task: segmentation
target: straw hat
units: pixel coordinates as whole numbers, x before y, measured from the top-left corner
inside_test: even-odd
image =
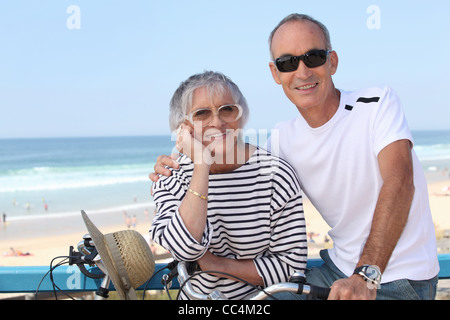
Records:
[[[154,258],[149,246],[141,234],[134,230],[125,230],[103,235],[88,217],[86,213],[82,210],[81,212],[86,226],[97,250],[101,258],[102,263],[111,279],[116,290],[122,300],[137,300],[135,289],[147,281],[153,274],[155,266]]]

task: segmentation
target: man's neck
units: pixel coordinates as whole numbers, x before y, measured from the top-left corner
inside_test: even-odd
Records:
[[[339,107],[341,94],[339,90],[333,89],[334,92],[325,100],[323,104],[304,110],[306,109],[297,108],[310,127],[315,128],[321,127],[326,123],[334,116],[337,111]]]

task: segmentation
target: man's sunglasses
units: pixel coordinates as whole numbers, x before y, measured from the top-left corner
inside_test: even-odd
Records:
[[[322,65],[326,62],[328,54],[329,54],[330,50],[312,50],[300,56],[284,56],[276,59],[275,63],[277,67],[280,72],[292,72],[297,70],[301,61],[303,61],[308,68],[313,68],[318,67]]]

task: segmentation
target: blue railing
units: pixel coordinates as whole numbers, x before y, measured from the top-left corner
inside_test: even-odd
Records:
[[[71,292],[77,292],[96,291],[101,283],[101,279],[93,279],[86,276],[82,273],[76,265],[69,266],[65,265],[55,268],[52,272],[53,282],[51,281],[49,273],[50,266],[29,266],[7,267],[0,267],[0,293],[34,293],[38,291],[40,293],[54,291],[53,283],[58,286],[61,290]],[[142,285],[138,290],[143,290],[144,288],[148,290],[162,290],[163,286],[161,282],[162,275],[168,273],[169,269],[164,269],[168,264],[157,263],[155,269],[155,273],[161,269],[157,276],[153,277],[150,282]],[[450,279],[450,254],[442,254],[438,255],[440,267],[439,279]],[[320,259],[310,259],[308,262],[308,267],[317,266],[324,262]],[[177,289],[180,285],[175,278],[172,283],[172,289]],[[93,267],[87,271],[95,272],[97,268]],[[112,283],[109,290],[114,290]]]

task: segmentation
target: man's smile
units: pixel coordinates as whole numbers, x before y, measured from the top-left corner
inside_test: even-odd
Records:
[[[312,89],[316,88],[317,87],[319,83],[313,83],[304,85],[298,86],[296,86],[295,89],[296,90],[306,93],[312,91]]]

